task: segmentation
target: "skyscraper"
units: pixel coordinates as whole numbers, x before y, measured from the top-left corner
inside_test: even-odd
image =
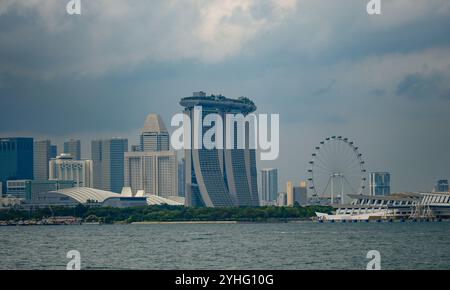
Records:
[[[48,139],[43,141],[35,141],[33,149],[33,172],[34,180],[40,180],[38,181],[48,180],[49,176],[49,163],[52,154],[51,143]]]
[[[371,196],[384,195],[389,195],[390,193],[390,173],[386,172],[373,172],[371,173],[370,174],[370,194]]]
[[[64,142],[64,153],[69,154],[71,154],[75,161],[76,160],[81,160],[81,142],[82,141],[78,140],[71,139],[71,140]]]
[[[300,182],[300,186],[294,186],[292,182],[288,180],[287,185],[287,206],[292,206],[296,205],[305,206],[307,203],[307,188],[306,181],[302,181]]]
[[[103,185],[102,180],[103,176],[102,165],[102,141],[100,140],[93,140],[91,143],[91,159],[93,162],[93,188],[98,189],[103,189]]]
[[[434,190],[436,192],[448,192],[449,190],[449,185],[448,180],[438,180]]]
[[[290,206],[294,206],[294,200],[295,202],[294,195],[294,187],[292,182],[290,181],[288,181],[286,186],[287,204],[285,205]]]
[[[307,192],[307,182],[305,181],[301,181],[299,186],[294,187],[294,204],[296,203],[301,206],[303,206],[307,205],[308,201]]]
[[[52,158],[56,158],[58,154],[57,145],[51,145],[51,153],[50,157]]]
[[[72,180],[75,187],[93,187],[93,162],[90,160],[75,160],[71,154],[62,154],[49,162],[49,179],[63,181]]]
[[[3,192],[6,192],[6,180],[33,179],[33,138],[0,138],[0,182],[2,182]]]
[[[170,146],[169,139],[169,135],[164,123],[159,115],[155,114],[151,114],[147,116],[145,121],[144,126],[141,132],[140,139],[140,147],[141,151],[168,151]]]
[[[133,194],[136,194],[137,191],[142,190],[146,193],[163,197],[176,196],[178,195],[177,173],[177,156],[175,151],[148,151],[146,152],[131,152],[125,153],[125,178],[124,187],[130,187]]]
[[[187,206],[202,206],[213,207],[236,206],[259,206],[257,183],[256,156],[255,151],[247,146],[243,149],[238,149],[235,135],[234,149],[195,149],[195,139],[191,138],[191,149],[185,149],[185,172],[186,182],[185,193]],[[213,127],[195,123],[194,112],[197,106],[202,106],[202,118],[196,121],[203,123],[204,118],[210,114],[217,114],[225,120],[225,114],[241,114],[245,116],[256,110],[256,106],[248,98],[231,99],[221,96],[208,96],[203,92],[197,92],[191,97],[183,98],[179,103],[185,108],[184,113],[192,120],[191,136],[195,136],[194,130],[198,124],[204,133]],[[237,125],[235,121],[234,127],[227,130],[237,132]],[[249,140],[248,130],[246,130],[245,140],[247,145]],[[226,129],[225,127],[223,139],[226,145]]]
[[[93,164],[93,168],[94,188],[100,189],[113,192],[120,193],[124,185],[124,156],[128,149],[128,140],[121,138],[111,138],[113,139],[97,140],[92,141],[91,146],[91,152]]]
[[[178,164],[178,196],[184,197],[185,195],[185,159],[183,158]]]
[[[140,137],[141,142],[140,151],[130,152],[125,154],[125,187],[130,187],[133,193],[143,189],[146,194],[155,195],[165,197],[178,195],[177,158],[177,154],[173,151],[169,151],[169,135],[163,121],[159,115],[151,114],[146,119]]]
[[[277,169],[272,168],[268,168],[266,169],[262,169],[261,172],[261,201],[264,202],[271,202],[277,200],[278,194],[278,178]]]

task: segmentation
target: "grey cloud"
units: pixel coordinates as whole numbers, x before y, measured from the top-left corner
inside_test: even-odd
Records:
[[[336,80],[332,80],[326,87],[322,88],[321,88],[317,90],[312,93],[315,96],[319,96],[327,93],[331,91],[333,88],[336,82]]]
[[[411,99],[422,100],[430,99],[435,98],[446,99],[450,99],[450,71],[442,72],[444,71],[434,71],[427,73],[418,73],[408,74],[398,85],[396,91],[397,95],[407,97]]]
[[[125,1],[97,0],[87,1],[82,17],[71,17],[64,14],[60,0],[45,0],[46,5],[56,5],[51,9],[42,9],[37,13],[30,3],[39,3],[43,0],[9,1],[8,8],[0,6],[0,135],[27,132],[57,140],[74,135],[84,138],[106,137],[112,132],[133,138],[148,113],[160,113],[168,126],[172,114],[181,111],[178,100],[194,91],[204,90],[210,93],[222,93],[230,97],[247,96],[254,100],[261,113],[280,113],[282,146],[281,159],[267,166],[277,166],[283,174],[281,182],[303,178],[312,147],[325,136],[338,134],[354,138],[368,156],[368,164],[375,170],[392,170],[395,177],[394,190],[426,189],[437,177],[450,173],[450,156],[447,149],[450,143],[448,108],[442,105],[442,98],[448,97],[450,46],[448,13],[438,13],[436,7],[448,0],[386,1],[385,13],[376,19],[365,14],[365,0],[301,0],[296,10],[275,11],[272,1],[248,1],[258,4],[247,10],[239,8],[220,18],[220,26],[211,25],[213,33],[200,38],[205,3],[214,1]],[[29,6],[22,9],[11,9],[18,3]],[[406,10],[394,3],[411,3]],[[410,97],[421,98],[424,102],[411,102]],[[258,22],[271,22],[259,29]],[[240,35],[228,34],[227,30],[238,31]],[[429,142],[435,146],[428,152]],[[439,133],[431,128],[443,128]],[[217,0],[219,6],[227,1]],[[429,90],[434,97],[426,97]],[[426,172],[420,167],[427,164]]]

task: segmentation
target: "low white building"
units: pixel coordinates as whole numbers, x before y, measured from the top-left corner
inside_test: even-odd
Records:
[[[74,180],[74,187],[93,187],[93,160],[76,160],[69,154],[60,154],[57,158],[53,159],[49,162],[49,180]]]

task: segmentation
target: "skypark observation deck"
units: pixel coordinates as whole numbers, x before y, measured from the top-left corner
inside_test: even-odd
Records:
[[[191,109],[196,106],[200,106],[204,109],[212,108],[221,112],[237,113],[248,114],[252,112],[256,111],[257,107],[251,100],[245,97],[241,97],[237,99],[230,99],[225,97],[221,95],[216,95],[206,96],[206,93],[202,92],[197,92],[199,93],[194,93],[194,96],[188,97],[181,99],[180,104],[187,109]]]

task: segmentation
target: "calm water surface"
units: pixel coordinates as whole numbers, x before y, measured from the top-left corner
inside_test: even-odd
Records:
[[[365,269],[367,262],[366,255],[369,250],[378,250],[381,254],[381,268],[386,269],[450,269],[450,222],[434,223],[392,223],[324,224],[305,222],[288,224],[180,224],[124,225],[43,226],[17,227],[0,227],[0,269],[64,269],[69,260],[65,257],[68,251],[74,249],[81,252],[82,269]]]

